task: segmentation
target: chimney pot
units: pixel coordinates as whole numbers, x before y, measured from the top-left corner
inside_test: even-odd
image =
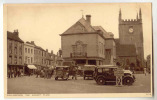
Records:
[[[18,36],[19,36],[19,33],[17,28],[15,31],[14,29],[14,34]]]
[[[86,15],[86,22],[87,20],[90,25],[91,23],[91,15]]]

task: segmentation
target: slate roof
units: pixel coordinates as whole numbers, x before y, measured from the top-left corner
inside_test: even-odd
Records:
[[[115,39],[116,47],[116,55],[119,56],[137,56],[136,52],[136,48],[135,45],[129,44],[121,44],[119,43],[119,39]]]
[[[7,31],[7,39],[9,39],[13,40],[23,43],[25,42],[19,38],[17,34]]]
[[[44,51],[45,51],[42,47],[38,46],[34,43],[29,42],[27,41],[26,43],[30,44],[35,46],[35,48],[40,49]]]
[[[100,26],[95,26],[89,25],[91,24],[82,17],[80,20],[79,20],[73,25],[63,33],[60,35],[70,34],[83,33],[91,33],[98,32],[99,29],[103,34],[104,37],[107,38],[113,38],[110,36],[112,33],[107,32]],[[83,27],[85,29],[83,31],[79,31],[79,32],[74,29],[76,28],[73,28],[77,25],[79,25]]]
[[[103,36],[106,38],[112,38],[111,35],[114,35],[110,32],[108,32],[105,30],[100,26],[93,26],[93,27],[96,31],[101,30],[103,32]]]

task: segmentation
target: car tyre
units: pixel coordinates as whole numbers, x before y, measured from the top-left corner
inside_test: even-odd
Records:
[[[124,85],[132,85],[133,83],[133,79],[129,77],[128,77],[124,79],[123,82]]]
[[[97,80],[97,84],[100,85],[104,85],[105,83],[105,79],[103,77],[99,77]]]
[[[55,77],[55,80],[58,80],[58,77]]]

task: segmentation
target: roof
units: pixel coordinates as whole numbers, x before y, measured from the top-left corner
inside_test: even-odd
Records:
[[[62,34],[76,33],[84,33],[91,32],[95,32],[95,31],[91,25],[83,18],[83,17],[79,20],[73,25]],[[78,28],[83,28],[83,31],[82,29],[78,30],[76,29]],[[76,30],[77,30],[77,31],[76,32]]]
[[[116,52],[117,56],[136,56],[136,50],[135,45],[120,45],[122,44],[116,46]]]
[[[36,46],[34,47],[45,51],[42,47],[34,45]]]
[[[110,32],[108,32],[100,26],[93,26],[93,28],[97,31],[101,30],[100,31],[104,34],[102,35],[106,38],[112,38],[114,37],[110,36],[114,34]]]
[[[104,34],[102,35],[106,38],[113,38],[112,35],[113,37],[113,33],[109,32],[107,32],[100,26],[94,26],[90,25],[90,23],[82,17],[81,19],[80,19],[73,25],[63,33],[61,35],[71,34],[82,33],[94,33],[95,31],[95,33],[99,31],[99,30]]]
[[[7,39],[9,39],[14,40],[19,42],[24,43],[24,41],[20,39],[18,35],[17,34],[13,32],[14,33],[7,31]]]

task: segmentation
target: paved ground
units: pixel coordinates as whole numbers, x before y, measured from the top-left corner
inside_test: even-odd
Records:
[[[78,80],[59,81],[55,81],[53,77],[52,79],[34,78],[36,77],[34,76],[29,77],[27,76],[16,78],[8,79],[8,85],[7,83],[8,89],[8,94],[45,94],[62,93],[146,93],[150,92],[150,75],[145,76],[144,74],[137,74],[139,75],[135,75],[136,79],[136,82],[131,86],[116,87],[115,85],[97,85],[95,81],[93,80],[83,80],[82,76],[78,78]]]

